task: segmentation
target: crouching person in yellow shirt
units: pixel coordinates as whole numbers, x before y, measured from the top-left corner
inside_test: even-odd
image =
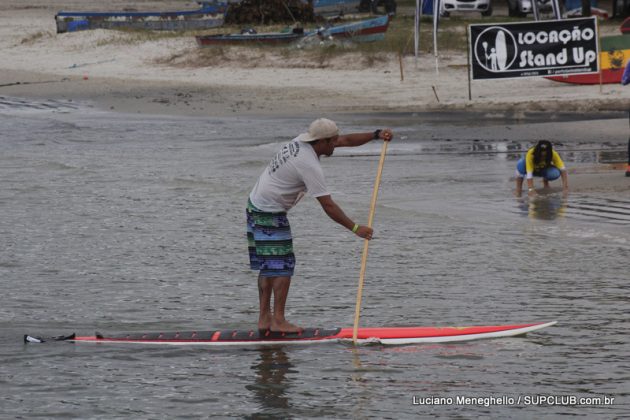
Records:
[[[528,195],[536,195],[533,180],[534,176],[538,177],[542,177],[544,188],[549,188],[549,182],[561,177],[563,190],[564,194],[568,192],[568,178],[566,168],[560,156],[553,148],[551,143],[546,140],[541,140],[533,147],[528,150],[525,156],[518,161],[515,174],[516,178],[516,187],[515,196],[520,197],[522,193],[523,179],[527,178]]]

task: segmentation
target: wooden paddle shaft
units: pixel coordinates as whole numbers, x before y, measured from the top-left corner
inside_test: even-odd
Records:
[[[364,244],[361,263],[357,296],[355,310],[355,314],[353,332],[353,342],[355,345],[357,341],[362,295],[365,274],[368,254],[369,240],[365,239]],[[381,153],[376,177],[372,196],[370,209],[367,226],[372,227],[378,193],[386,153],[389,141],[383,141]]]

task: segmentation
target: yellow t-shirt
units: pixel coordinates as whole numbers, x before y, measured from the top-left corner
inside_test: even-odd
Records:
[[[534,171],[543,170],[546,166],[546,162],[539,162],[536,166],[534,163],[534,152],[535,148],[530,148],[527,153],[525,158],[527,178],[529,179],[533,178]],[[565,170],[565,166],[558,153],[554,150],[552,150],[552,156],[551,165],[561,170]]]

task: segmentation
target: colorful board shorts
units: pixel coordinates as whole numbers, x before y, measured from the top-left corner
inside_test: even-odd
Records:
[[[291,231],[286,212],[273,213],[260,211],[249,200],[246,212],[247,218],[247,231],[248,247],[251,269],[260,271],[260,275],[265,277],[284,276],[292,276],[295,268],[295,257],[293,251]]]
[[[542,177],[548,181],[553,181],[560,177],[561,173],[559,169],[554,166],[549,167],[541,170],[535,171],[533,175],[538,177]],[[525,177],[526,173],[526,166],[525,159],[523,156],[517,163],[515,176],[521,178]]]

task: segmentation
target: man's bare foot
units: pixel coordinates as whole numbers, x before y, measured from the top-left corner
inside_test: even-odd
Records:
[[[299,333],[303,331],[303,328],[295,325],[285,320],[282,321],[272,320],[270,330],[274,332],[295,333]]]
[[[270,329],[272,322],[272,317],[269,313],[269,315],[263,316],[259,316],[258,327],[259,330],[265,331]]]

